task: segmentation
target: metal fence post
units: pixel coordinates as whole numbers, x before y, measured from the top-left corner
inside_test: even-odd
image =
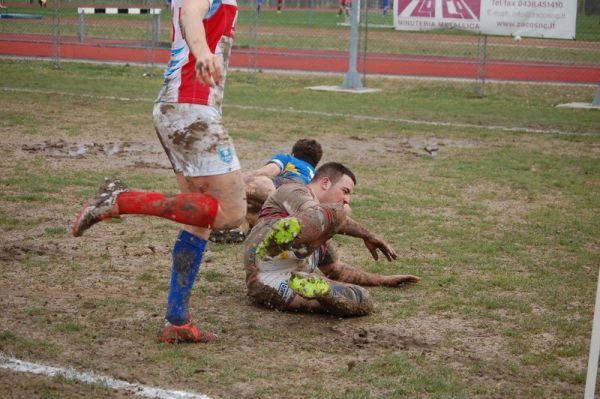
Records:
[[[358,40],[358,16],[360,8],[360,0],[352,0],[351,21],[351,38],[350,43],[349,66],[348,72],[346,74],[343,82],[342,87],[348,89],[362,89],[363,87],[360,77],[357,71],[357,62]]]
[[[248,67],[254,72],[258,72],[257,62],[258,40],[258,36],[259,12],[258,5],[260,0],[253,0],[252,5],[256,11],[251,15],[253,15],[253,19],[250,27],[248,47],[249,53],[249,63]],[[265,6],[269,5],[268,2]]]
[[[153,44],[156,45],[160,40],[160,13],[158,12],[154,14],[154,18],[153,37]]]
[[[54,14],[53,18],[54,30],[54,69],[60,69],[60,59],[61,37],[61,31],[62,23],[61,19],[62,9],[62,0],[55,0],[54,3]]]
[[[485,96],[485,84],[487,72],[487,35],[481,35],[481,33],[478,37],[478,58],[476,84],[477,82],[476,89],[477,94],[480,98]]]
[[[83,43],[84,37],[84,15],[83,10],[79,10],[79,16],[78,20],[79,20],[78,30],[79,42],[82,43]]]
[[[595,97],[592,103],[593,105],[600,106],[600,86],[598,86],[598,89]]]

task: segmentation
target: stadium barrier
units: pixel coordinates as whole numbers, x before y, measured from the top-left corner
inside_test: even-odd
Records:
[[[104,8],[82,7],[77,8],[78,18],[78,35],[80,44],[84,42],[84,16],[87,14],[106,14],[110,15],[123,14],[130,14],[134,15],[147,14],[155,16],[154,17],[152,40],[154,44],[160,42],[160,18],[162,9],[158,8]]]

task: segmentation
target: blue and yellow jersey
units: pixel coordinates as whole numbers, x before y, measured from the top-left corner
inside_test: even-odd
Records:
[[[311,181],[315,174],[315,169],[313,166],[306,162],[296,158],[288,154],[277,154],[269,161],[279,166],[281,170],[279,176],[295,180],[307,185]]]

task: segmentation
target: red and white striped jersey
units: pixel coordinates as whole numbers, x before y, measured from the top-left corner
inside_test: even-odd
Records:
[[[172,19],[171,56],[168,66],[164,74],[165,79],[156,102],[167,102],[199,104],[213,106],[220,110],[223,98],[223,92],[228,63],[230,56],[238,10],[236,0],[208,0],[210,4],[209,10],[202,21],[206,35],[207,43],[211,51],[220,58],[223,66],[224,77],[221,82],[213,87],[202,84],[197,80],[195,66],[196,60],[183,37],[180,25],[180,17],[183,0],[173,0],[171,4]]]

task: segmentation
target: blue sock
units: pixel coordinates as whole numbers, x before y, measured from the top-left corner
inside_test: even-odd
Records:
[[[197,273],[198,273],[207,241],[186,231],[181,230],[172,251],[173,259],[173,263],[167,303],[166,320],[175,325],[182,325],[189,321],[189,303],[190,295]]]

